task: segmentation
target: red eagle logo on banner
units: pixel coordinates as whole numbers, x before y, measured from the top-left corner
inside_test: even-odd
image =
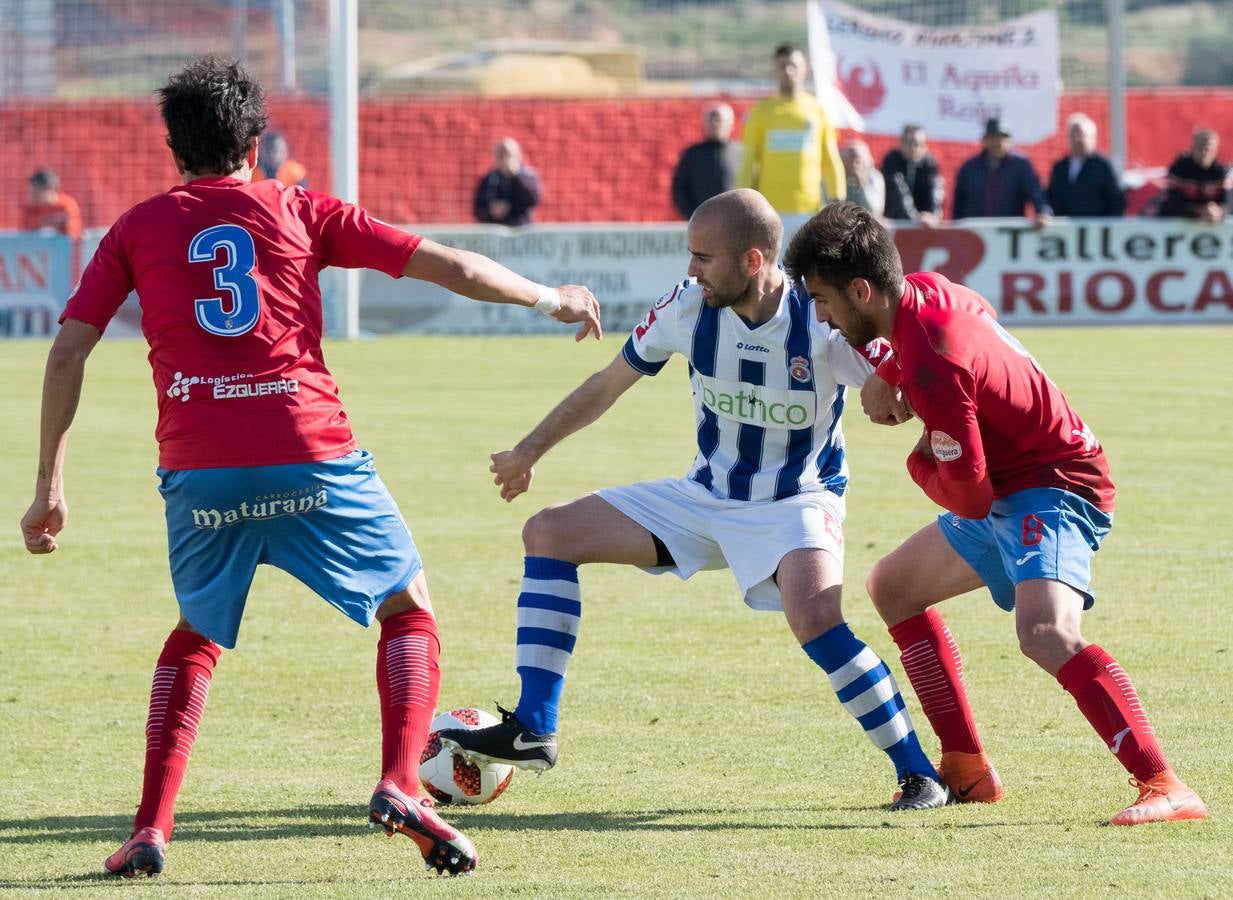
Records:
[[[864,64],[857,63],[845,68],[843,58],[838,58],[836,64],[836,73],[839,86],[843,94],[857,112],[863,115],[877,110],[885,100],[886,90],[879,68],[871,59],[866,59]]]

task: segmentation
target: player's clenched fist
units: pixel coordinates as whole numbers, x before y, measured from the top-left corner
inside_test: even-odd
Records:
[[[874,424],[889,425],[893,426],[908,421],[912,416],[900,390],[876,375],[870,375],[861,391],[862,409]]]
[[[587,287],[579,285],[564,285],[557,289],[562,306],[551,316],[559,321],[566,323],[583,323],[576,335],[576,341],[581,341],[589,334],[593,334],[598,339],[602,338],[599,303]]]
[[[31,554],[45,554],[53,552],[57,549],[56,537],[63,528],[67,520],[67,506],[63,499],[55,500],[40,498],[35,501],[21,520],[21,527],[26,548]]]
[[[501,498],[508,502],[529,489],[534,477],[533,461],[516,449],[492,453],[490,471],[494,473],[494,483],[499,486]]]

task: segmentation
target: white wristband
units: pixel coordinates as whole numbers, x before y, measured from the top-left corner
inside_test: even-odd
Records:
[[[542,285],[537,285],[538,293],[538,298],[533,307],[547,316],[551,316],[561,309],[562,303],[560,295],[557,289]]]

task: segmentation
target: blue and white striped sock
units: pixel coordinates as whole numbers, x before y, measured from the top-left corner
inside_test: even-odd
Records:
[[[556,732],[558,711],[567,666],[575,645],[580,621],[581,605],[576,565],[551,558],[527,556],[517,606],[516,668],[521,680],[521,696],[515,712],[519,720],[536,735]]]
[[[801,647],[827,674],[840,702],[858,722],[874,745],[888,754],[895,766],[897,779],[901,782],[908,773],[920,774],[938,780],[937,772],[922,750],[894,678],[885,664],[876,653],[855,637],[847,623],[841,623]]]

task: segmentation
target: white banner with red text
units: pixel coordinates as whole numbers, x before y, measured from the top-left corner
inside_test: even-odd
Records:
[[[978,219],[936,228],[899,228],[894,233],[906,272],[933,270],[975,289],[991,302],[1006,326],[1233,322],[1233,222],[1209,225],[1180,220],[1136,219],[1056,219],[1043,230],[1035,230],[1025,219]],[[587,283],[600,300],[605,330],[614,335],[631,330],[653,302],[686,275],[689,259],[683,223],[661,225],[539,226],[521,231],[482,226],[422,230],[432,240],[485,254],[545,284]],[[409,285],[367,272],[362,280],[361,322],[366,331],[400,330],[475,333],[559,332],[563,327],[527,309],[468,301],[433,286]],[[790,236],[808,217],[785,217],[785,235]]]
[[[978,141],[987,118],[1003,118],[1014,140],[1033,144],[1055,132],[1060,88],[1057,15],[1052,11],[1042,11],[990,25],[927,27],[879,16],[830,0],[807,0],[811,63],[819,97],[839,125],[869,134],[898,135],[907,123],[922,125],[930,137],[939,140]]]
[[[901,228],[894,233],[907,272],[933,269],[987,297],[1007,326],[1233,323],[1233,222],[1211,225],[1179,220],[1142,219],[1056,220],[1040,231],[1021,219],[979,219],[933,229]],[[601,302],[605,330],[616,336],[633,329],[656,299],[685,277],[689,261],[684,223],[545,225],[513,230],[495,226],[463,226],[419,229],[419,233],[445,244],[482,253],[537,281],[551,285],[578,283],[589,285]],[[364,271],[361,280],[360,318],[362,331],[371,334],[406,332],[472,334],[566,333],[570,330],[530,309],[471,301],[431,284]],[[0,336],[51,334],[70,287],[67,239],[0,235]],[[112,336],[139,335],[140,309],[133,297],[107,331]],[[97,243],[99,234],[88,234],[82,246],[84,259]],[[791,235],[807,217],[786,218],[786,234]],[[327,322],[338,320],[327,309]]]
[[[895,237],[906,271],[936,271],[977,291],[992,303],[1002,321],[1009,326],[1196,323],[1233,321],[1233,223],[1208,225],[1181,219],[1058,219],[1039,231],[1021,219],[965,220],[957,225],[935,229],[898,229]]]

